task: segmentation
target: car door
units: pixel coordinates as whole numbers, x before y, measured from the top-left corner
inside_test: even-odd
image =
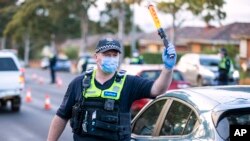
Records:
[[[157,101],[143,109],[136,117],[133,121],[132,128],[132,133],[131,140],[136,141],[144,141],[146,140],[153,141],[180,140],[196,140],[193,136],[193,131],[195,131],[200,123],[199,122],[198,117],[194,109],[187,105],[177,100],[173,100],[172,98],[165,98]],[[160,111],[158,107],[163,107]]]
[[[157,126],[158,123],[161,116],[162,111],[164,111],[166,107],[167,99],[165,98],[161,99],[159,99],[154,101],[142,110],[141,114],[138,114],[134,119],[132,122],[132,133],[131,140],[141,141],[146,140],[154,140],[154,136]]]
[[[177,140],[175,141],[184,140],[195,140],[195,139],[193,135],[193,131],[198,128],[199,122],[198,117],[194,109],[189,105],[182,101],[176,99],[172,99],[170,100],[169,101],[170,105],[168,110],[166,110],[166,116],[163,117],[164,120],[160,123],[156,132],[157,137],[158,135],[158,140],[170,140],[172,141]]]

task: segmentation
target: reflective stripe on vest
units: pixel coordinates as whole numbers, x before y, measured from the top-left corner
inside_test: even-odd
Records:
[[[219,63],[219,67],[223,69],[226,69],[226,58],[224,57]]]
[[[131,61],[133,63],[138,63],[139,62],[139,58],[132,58]]]
[[[90,85],[91,86],[87,89],[85,95],[83,91],[83,95],[85,98],[89,98],[93,97],[91,98],[98,97],[107,98],[116,100],[120,99],[120,96],[122,88],[123,88],[126,77],[126,75],[123,76],[119,82],[114,81],[110,88],[103,90],[98,89],[95,84],[94,79],[96,72],[96,70],[94,70],[92,74]]]
[[[219,67],[223,69],[226,69],[226,62],[229,61],[230,63],[230,68],[232,63],[231,59],[227,58],[229,57],[224,57],[219,63]]]

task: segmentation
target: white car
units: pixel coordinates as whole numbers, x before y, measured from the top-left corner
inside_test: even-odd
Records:
[[[13,53],[7,52],[1,52],[0,50],[0,79],[1,77],[0,86],[0,107],[5,107],[7,106],[7,102],[10,101],[11,103],[11,109],[16,112],[20,110],[21,102],[21,95],[23,91],[24,85],[24,76],[19,62],[17,58]]]
[[[49,66],[49,59],[47,57],[43,57],[45,58],[42,58],[40,65],[42,69],[47,69]]]
[[[191,83],[193,85],[203,86],[204,85],[217,85],[217,83],[216,79],[218,75],[218,64],[220,60],[220,58],[218,55],[214,55],[196,54],[192,53],[190,54],[186,54],[181,57],[176,67],[183,75],[187,81]],[[238,84],[239,78],[239,73],[238,71],[234,69],[233,64],[230,71],[231,73],[230,80],[230,84]]]

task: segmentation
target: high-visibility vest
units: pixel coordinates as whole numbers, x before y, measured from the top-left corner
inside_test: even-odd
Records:
[[[95,74],[96,74],[96,70],[94,70],[92,74],[90,85],[90,87],[85,91],[87,92],[83,92],[84,97],[87,98],[91,98],[92,96],[92,98],[96,97],[107,98],[117,100],[121,99],[120,98],[122,88],[123,88],[126,77],[126,75],[124,75],[122,79],[118,82],[115,80],[111,86],[110,88],[103,90],[100,89],[96,87],[94,80]],[[118,74],[119,76],[119,71]]]

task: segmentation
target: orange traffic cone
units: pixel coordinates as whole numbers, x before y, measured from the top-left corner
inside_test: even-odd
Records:
[[[62,79],[58,77],[56,81],[57,87],[61,87],[63,83]]]
[[[50,98],[47,94],[45,97],[45,102],[44,109],[46,110],[50,110],[51,108]]]
[[[31,89],[28,89],[26,93],[26,96],[25,101],[28,103],[32,101],[31,93]]]

